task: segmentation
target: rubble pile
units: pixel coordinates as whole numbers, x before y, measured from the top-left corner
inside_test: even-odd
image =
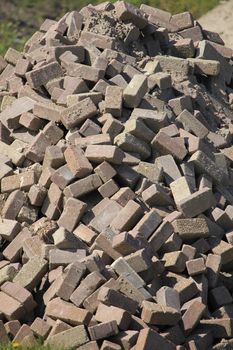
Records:
[[[136,8],[122,0],[112,4],[107,2],[68,13],[58,21],[47,19],[25,45],[23,53],[10,48],[0,60],[0,90],[1,102],[0,125],[0,241],[1,245],[0,276],[0,342],[12,341],[26,348],[41,338],[47,345],[84,350],[150,350],[154,349],[177,350],[231,349],[233,345],[233,166],[233,50],[226,47],[218,34],[203,30],[188,12],[174,15],[146,5]]]

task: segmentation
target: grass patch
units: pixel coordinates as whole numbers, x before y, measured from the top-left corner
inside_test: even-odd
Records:
[[[0,1],[0,54],[4,54],[9,47],[21,50],[26,41],[39,27],[45,18],[59,19],[64,13],[73,10],[78,10],[89,3],[101,3],[101,0],[95,0],[93,1],[85,0],[21,0],[7,0],[3,1]],[[156,7],[166,10],[174,14],[180,12],[189,11],[197,18],[204,14],[217,5],[221,1],[217,0],[144,0],[144,3]],[[131,0],[130,2],[139,7],[142,2],[138,0]]]

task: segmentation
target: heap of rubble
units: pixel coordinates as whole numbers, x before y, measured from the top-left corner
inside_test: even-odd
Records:
[[[218,35],[202,29],[188,12],[174,15],[146,5],[137,8],[121,0],[114,4],[104,3],[68,13],[57,22],[47,19],[25,45],[23,53],[10,48],[0,62],[1,111],[0,116],[0,235],[1,239],[0,282],[0,342],[10,340],[21,344],[24,348],[35,343],[38,337],[47,344],[82,350],[137,350],[230,349],[233,345],[233,156],[232,138],[233,134],[233,50],[226,47]]]

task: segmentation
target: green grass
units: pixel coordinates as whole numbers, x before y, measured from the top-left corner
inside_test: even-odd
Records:
[[[22,49],[23,45],[26,41],[39,27],[45,18],[57,19],[67,12],[73,10],[78,10],[89,3],[97,4],[103,1],[97,0],[93,1],[83,0],[33,0],[6,0],[4,1],[0,1],[0,54],[4,54],[9,47],[12,47],[16,49]],[[207,12],[218,4],[220,0],[144,0],[143,3],[169,11],[174,14],[185,11],[191,11],[195,18],[197,18]],[[131,0],[130,2],[139,7],[142,1],[136,0]]]

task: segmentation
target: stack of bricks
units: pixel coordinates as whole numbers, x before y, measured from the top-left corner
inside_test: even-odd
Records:
[[[226,47],[218,34],[202,29],[189,12],[174,15],[146,5],[136,8],[122,0],[112,4],[108,2],[67,13],[59,21],[45,20],[38,31],[28,40],[22,53],[10,48],[0,60],[0,85],[1,89],[0,138],[0,342],[14,341],[21,344],[23,348],[34,344],[40,337],[46,345],[83,350],[150,350],[154,349],[179,350],[229,349],[233,347],[233,134],[233,50]]]

